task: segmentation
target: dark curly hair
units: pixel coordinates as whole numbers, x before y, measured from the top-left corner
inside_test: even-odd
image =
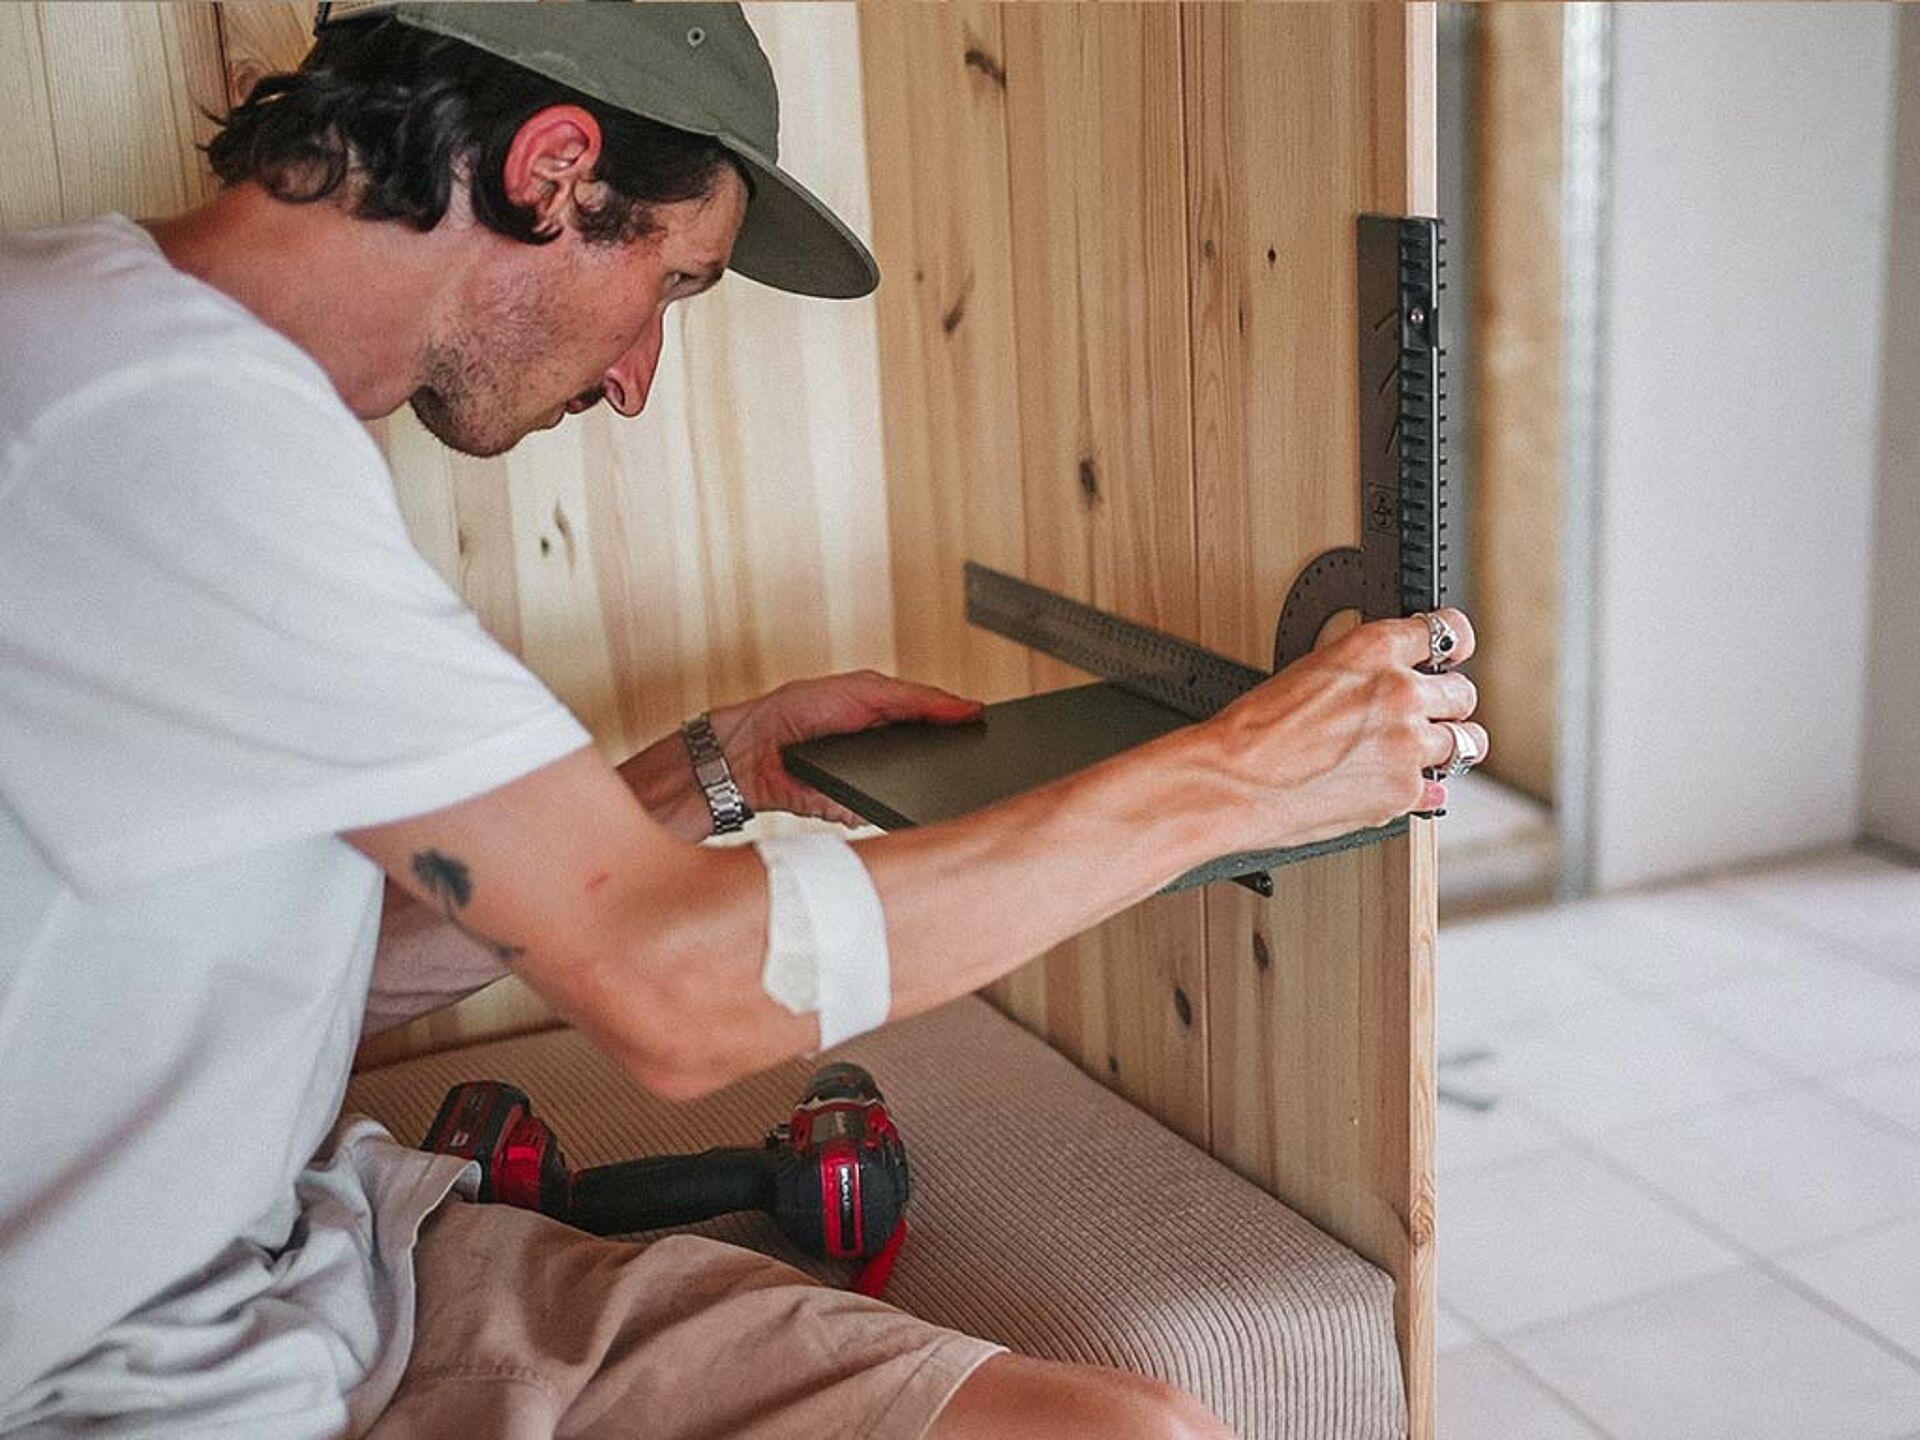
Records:
[[[595,176],[610,192],[604,205],[578,213],[582,234],[596,242],[627,242],[653,232],[652,207],[705,197],[729,164],[750,184],[750,178],[721,143],[635,116],[470,45],[382,17],[334,23],[323,30],[296,72],[266,75],[227,116],[206,148],[213,170],[224,184],[256,181],[281,200],[309,204],[344,190],[351,213],[372,220],[400,220],[428,232],[446,215],[456,181],[465,181],[475,217],[495,231],[534,245],[556,237],[538,230],[536,212],[506,195],[503,161],[519,128],[539,110],[558,104],[577,105],[596,117],[604,140]]]

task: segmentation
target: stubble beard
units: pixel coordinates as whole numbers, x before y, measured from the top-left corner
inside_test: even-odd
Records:
[[[410,398],[411,410],[431,434],[458,453],[489,458],[507,452],[531,431],[540,417],[521,414],[527,398],[516,392],[515,378],[537,374],[549,343],[552,308],[537,287],[521,284],[482,297],[463,331],[449,339],[428,344],[422,363],[423,383]]]
[[[497,384],[481,364],[466,356],[441,350],[429,352],[424,369],[424,384],[410,397],[410,407],[423,426],[446,446],[462,454],[478,457],[494,457],[512,448],[531,428],[503,426],[506,416],[499,400]]]

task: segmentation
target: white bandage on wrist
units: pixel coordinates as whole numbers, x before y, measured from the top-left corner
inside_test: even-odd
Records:
[[[795,1014],[818,1011],[821,1050],[884,1024],[891,1005],[890,966],[884,912],[870,876],[852,846],[840,836],[821,831],[767,838],[753,843],[769,876],[768,942],[761,983],[771,997]]]

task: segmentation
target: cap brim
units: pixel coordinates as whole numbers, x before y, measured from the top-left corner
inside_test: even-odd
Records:
[[[857,298],[871,293],[879,284],[880,270],[868,248],[826,205],[790,175],[733,137],[718,136],[753,177],[753,195],[732,251],[730,269],[776,289],[821,298]]]

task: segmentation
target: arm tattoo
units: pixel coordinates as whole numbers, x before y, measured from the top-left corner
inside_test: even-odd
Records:
[[[416,854],[411,863],[413,874],[425,890],[439,901],[447,919],[458,930],[491,951],[503,963],[524,955],[523,947],[502,943],[478,932],[464,923],[456,912],[466,907],[471,901],[473,885],[469,868],[463,861],[430,848]]]

